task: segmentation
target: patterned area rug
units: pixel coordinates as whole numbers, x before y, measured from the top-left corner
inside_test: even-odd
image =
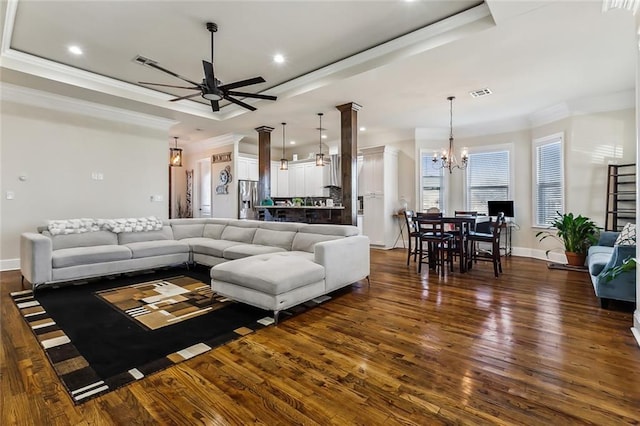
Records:
[[[229,300],[213,293],[210,286],[190,277],[181,276],[162,280],[158,280],[96,292],[97,296],[102,298],[116,309],[149,329],[153,330],[170,325],[222,308],[228,304]]]
[[[12,293],[11,297],[47,355],[55,371],[76,404],[108,392],[272,324],[273,320],[271,312],[228,300],[212,293],[204,277],[161,277],[152,280],[140,276],[98,281],[94,283],[50,289],[38,290],[35,299],[31,290]]]

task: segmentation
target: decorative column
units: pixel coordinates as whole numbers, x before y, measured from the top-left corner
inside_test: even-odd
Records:
[[[362,107],[356,103],[351,102],[335,107],[341,112],[341,167],[342,189],[342,203],[344,207],[342,218],[342,224],[357,225],[357,140],[358,133],[357,118],[357,113]]]
[[[270,168],[271,160],[270,156],[271,154],[271,150],[270,135],[274,128],[267,126],[262,126],[255,129],[258,133],[258,171],[259,175],[258,186],[258,202],[261,203],[263,199],[270,198],[270,185],[271,181],[270,177],[271,167]]]

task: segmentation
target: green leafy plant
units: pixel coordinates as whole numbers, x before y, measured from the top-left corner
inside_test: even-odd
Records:
[[[550,225],[557,230],[554,234],[548,231],[539,231],[536,235],[540,242],[548,238],[553,238],[563,243],[565,251],[580,254],[586,254],[590,246],[597,243],[600,228],[590,219],[581,215],[576,216],[572,213],[563,213],[557,212],[558,215]],[[546,251],[547,256],[553,248]]]
[[[622,273],[632,271],[636,269],[637,263],[637,259],[632,257],[628,257],[628,258],[624,260],[622,264],[608,269],[603,275],[603,279],[604,277],[607,283],[614,279]]]

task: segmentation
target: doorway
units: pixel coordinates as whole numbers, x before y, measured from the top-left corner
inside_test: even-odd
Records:
[[[196,208],[194,212],[194,217],[211,217],[212,207],[211,203],[212,199],[212,187],[211,164],[210,158],[206,158],[197,161],[194,196],[196,196],[195,203]]]

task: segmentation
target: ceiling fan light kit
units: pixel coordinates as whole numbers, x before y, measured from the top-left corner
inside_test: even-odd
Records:
[[[233,103],[251,111],[256,111],[255,107],[236,98],[237,97],[261,99],[274,101],[278,98],[275,96],[236,91],[234,89],[266,82],[261,76],[225,84],[215,77],[214,66],[214,34],[219,29],[215,23],[209,22],[205,25],[211,36],[211,62],[202,59],[204,78],[200,84],[162,67],[151,61],[144,62],[144,64],[184,81],[192,85],[188,87],[146,82],[139,82],[139,84],[190,90],[198,90],[198,93],[178,97],[170,100],[170,102],[174,102],[199,96],[209,101],[214,112],[218,112],[220,108],[219,102],[223,100]]]

